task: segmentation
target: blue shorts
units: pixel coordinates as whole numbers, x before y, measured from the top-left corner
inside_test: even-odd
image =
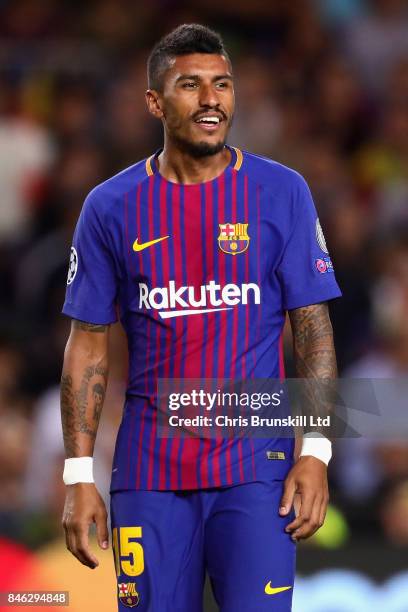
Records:
[[[283,487],[282,479],[268,482],[255,482],[223,488],[192,491],[116,491],[111,495],[111,522],[115,564],[118,583],[118,598],[119,612],[134,606],[139,612],[202,612],[205,571],[209,575],[215,597],[221,612],[290,612],[295,569],[295,545],[284,529],[294,516],[282,518],[277,514]]]

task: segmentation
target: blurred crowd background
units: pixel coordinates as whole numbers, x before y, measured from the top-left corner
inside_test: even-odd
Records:
[[[229,141],[236,146],[267,156],[299,170],[310,184],[344,297],[331,305],[340,373],[344,376],[390,378],[408,375],[408,6],[406,0],[199,0],[186,2],[122,0],[1,0],[0,11],[0,535],[32,551],[62,537],[60,523],[64,494],[61,478],[63,455],[58,389],[63,352],[70,324],[61,314],[72,233],[84,199],[90,189],[119,170],[149,155],[161,145],[161,125],[147,114],[144,98],[147,54],[159,37],[182,22],[200,22],[221,31],[231,55],[236,80],[237,112]],[[340,443],[331,470],[332,506],[326,530],[307,549],[310,560],[314,548],[336,549],[377,544],[391,550],[408,546],[408,441],[403,435],[399,441],[363,440]],[[110,384],[97,446],[98,484],[107,498],[113,442],[121,415],[126,369],[122,335],[119,328],[113,332],[113,363]]]

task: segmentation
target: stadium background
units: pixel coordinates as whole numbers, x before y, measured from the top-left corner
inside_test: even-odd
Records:
[[[144,101],[146,55],[157,38],[180,23],[198,21],[221,31],[233,58],[237,95],[237,112],[230,143],[273,158],[299,170],[309,181],[321,219],[344,297],[331,306],[340,368],[342,375],[391,378],[408,374],[408,13],[406,0],[195,0],[191,2],[116,0],[80,2],[72,0],[1,0],[0,13],[0,591],[35,588],[70,589],[72,610],[116,610],[112,553],[99,551],[102,567],[91,573],[66,552],[60,523],[64,494],[61,478],[63,455],[57,388],[69,322],[59,314],[63,299],[71,234],[85,195],[96,183],[155,150],[161,144],[161,126],[148,117]],[[319,537],[299,547],[299,578],[295,596],[294,612],[362,612],[379,610],[408,611],[408,441],[402,436],[400,440],[363,440],[338,442],[330,471],[332,499],[328,520]],[[126,368],[121,331],[116,328],[112,340],[112,372],[97,447],[97,481],[106,498],[114,436],[120,417]],[[286,340],[290,372],[290,336]]]

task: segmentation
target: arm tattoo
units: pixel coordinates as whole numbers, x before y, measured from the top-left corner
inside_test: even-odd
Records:
[[[90,323],[85,322],[73,319],[73,325],[75,329],[78,329],[84,331],[97,333],[101,333],[105,332],[108,326],[106,325],[102,325]]]
[[[337,377],[337,368],[332,329],[327,304],[322,303],[293,310],[289,313],[293,335],[294,357],[297,377],[303,379],[300,388],[302,408],[303,414],[307,414],[324,417],[328,415],[334,403],[335,381]],[[327,431],[321,431],[325,436],[329,435]],[[313,427],[314,432],[320,427]]]
[[[101,413],[103,405],[105,394],[105,390],[104,386],[100,383],[96,383],[93,387],[93,419],[95,423],[99,423]]]
[[[79,446],[75,439],[75,404],[73,390],[72,376],[63,374],[61,380],[61,414],[63,434],[64,444],[67,457],[74,457],[79,450]]]
[[[299,378],[306,378],[327,379],[336,378],[337,374],[336,358],[334,349],[332,327],[330,321],[327,304],[323,303],[300,308],[293,310],[289,313],[292,328],[296,371]]]
[[[74,389],[72,375],[63,375],[61,381],[61,411],[65,450],[68,457],[73,457],[80,449],[78,438],[78,433],[83,434],[95,441],[98,426],[106,391],[108,371],[104,363],[100,363],[88,366],[84,369],[78,389]]]

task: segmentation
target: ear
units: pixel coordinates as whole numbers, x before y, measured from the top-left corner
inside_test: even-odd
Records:
[[[160,95],[157,91],[152,89],[148,89],[145,94],[146,101],[147,107],[150,113],[156,118],[161,119],[164,115],[164,114],[161,108],[161,104]]]

